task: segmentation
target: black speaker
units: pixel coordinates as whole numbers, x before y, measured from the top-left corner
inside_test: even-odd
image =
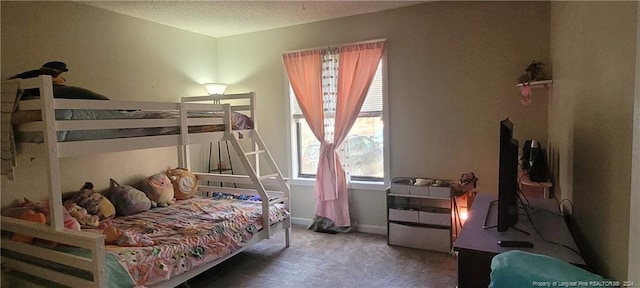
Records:
[[[522,162],[522,166],[525,171],[528,171],[531,166],[530,161],[529,163],[531,151],[531,146],[532,140],[526,140],[524,143],[523,147]]]
[[[546,182],[548,179],[546,152],[538,141],[534,140],[526,140],[523,149],[523,153],[522,162],[524,169],[528,172],[529,180],[535,182]]]

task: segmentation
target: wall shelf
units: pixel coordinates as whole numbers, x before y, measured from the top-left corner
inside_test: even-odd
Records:
[[[532,88],[539,88],[550,87],[552,84],[553,80],[539,80],[541,81],[537,81],[527,82],[529,83],[528,86],[530,86]],[[523,83],[519,83],[515,86],[518,87],[523,87],[524,85]]]

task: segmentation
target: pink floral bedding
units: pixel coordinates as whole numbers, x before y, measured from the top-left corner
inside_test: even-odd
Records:
[[[186,200],[179,200],[176,204],[163,208],[156,208],[137,214],[116,218],[112,220],[114,226],[131,233],[148,236],[156,245],[143,247],[123,247],[111,245],[106,246],[107,252],[115,256],[131,276],[136,285],[151,285],[232,253],[243,246],[262,228],[261,211],[261,202],[232,199],[220,199],[196,197]],[[280,205],[270,206],[269,217],[272,223],[283,221],[290,214]]]

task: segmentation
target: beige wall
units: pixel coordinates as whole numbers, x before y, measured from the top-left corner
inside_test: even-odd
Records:
[[[629,248],[628,255],[640,255],[640,5],[637,5],[636,54],[635,86],[634,109],[632,161],[631,180],[631,188],[629,226]],[[636,283],[640,283],[640,257],[629,257],[628,279]]]
[[[69,1],[61,2],[13,2],[1,1],[1,75],[3,79],[27,70],[38,68],[44,63],[51,60],[63,60],[71,69],[66,75],[68,84],[83,87],[105,95],[115,100],[176,101],[182,96],[206,94],[206,90],[200,83],[217,81],[217,40],[212,38],[144,21]],[[132,182],[177,164],[177,154],[174,148],[103,154],[77,158],[66,158],[61,161],[63,191],[74,191],[80,188],[85,181],[92,181],[98,189],[107,188],[111,177],[123,183]],[[20,159],[19,184],[2,179],[2,203],[23,197],[25,189],[35,189],[44,193],[45,181],[42,170],[44,164],[40,160]]]
[[[478,174],[481,193],[497,193],[498,122],[508,116],[514,121],[515,137],[522,141],[529,138],[547,140],[547,92],[536,90],[532,106],[522,106],[516,85],[517,79],[532,59],[548,62],[549,20],[549,4],[542,2],[436,2],[389,11],[339,19],[219,39],[219,68],[221,81],[231,83],[229,90],[256,90],[259,108],[258,122],[259,129],[281,169],[290,175],[287,130],[287,89],[281,54],[285,51],[380,38],[387,38],[388,68],[390,159],[391,176],[415,176],[457,179],[462,172],[473,171]],[[355,217],[360,224],[386,229],[385,192],[381,191],[354,191],[352,203],[367,203],[366,208],[354,206]],[[315,200],[312,194],[313,189],[293,186],[294,217],[312,219]]]
[[[290,176],[287,130],[287,88],[280,56],[283,51],[380,38],[388,39],[390,167],[392,176],[423,176],[455,178],[464,170],[478,173],[481,193],[495,193],[497,185],[497,122],[508,115],[515,123],[515,137],[522,141],[529,138],[547,139],[547,120],[554,155],[556,186],[562,197],[574,200],[577,224],[588,248],[587,255],[595,260],[599,270],[611,277],[625,279],[628,245],[620,235],[628,235],[631,152],[631,129],[634,59],[636,3],[632,2],[611,4],[594,3],[494,2],[438,2],[383,12],[218,39],[211,38],[128,17],[72,2],[13,2],[1,1],[1,75],[3,79],[53,59],[66,61],[71,70],[67,76],[70,84],[88,88],[118,100],[176,101],[179,96],[202,94],[205,90],[199,83],[217,81],[230,83],[229,92],[257,91],[259,129],[282,170]],[[99,187],[106,187],[110,176],[123,182],[134,181],[176,162],[174,149],[159,149],[105,154],[63,160],[63,190],[75,190],[85,181],[92,181]],[[514,83],[532,59],[553,63],[554,77],[553,96],[548,104],[545,91],[536,90],[532,106],[521,106]],[[362,226],[385,228],[385,191],[354,190],[352,194],[353,212]],[[24,189],[43,189],[42,163],[21,159],[22,179],[28,179],[29,187],[16,186],[2,179],[2,202],[19,197]],[[293,186],[293,216],[302,219],[312,218],[314,201],[311,187]]]
[[[558,161],[557,186],[561,199],[571,199],[573,203],[573,218],[579,244],[588,263],[592,264],[597,272],[617,280],[627,280],[628,248],[630,202],[634,91],[636,80],[637,2],[553,2],[551,12],[551,54],[553,65],[554,84],[551,102],[549,133],[553,153]]]

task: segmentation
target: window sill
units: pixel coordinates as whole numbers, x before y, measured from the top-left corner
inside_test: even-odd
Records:
[[[363,190],[382,191],[386,191],[387,187],[383,182],[373,182],[357,181],[353,181],[348,185],[350,189]],[[315,186],[316,180],[312,178],[294,178],[289,181],[290,185],[295,186],[304,186],[311,187]]]

